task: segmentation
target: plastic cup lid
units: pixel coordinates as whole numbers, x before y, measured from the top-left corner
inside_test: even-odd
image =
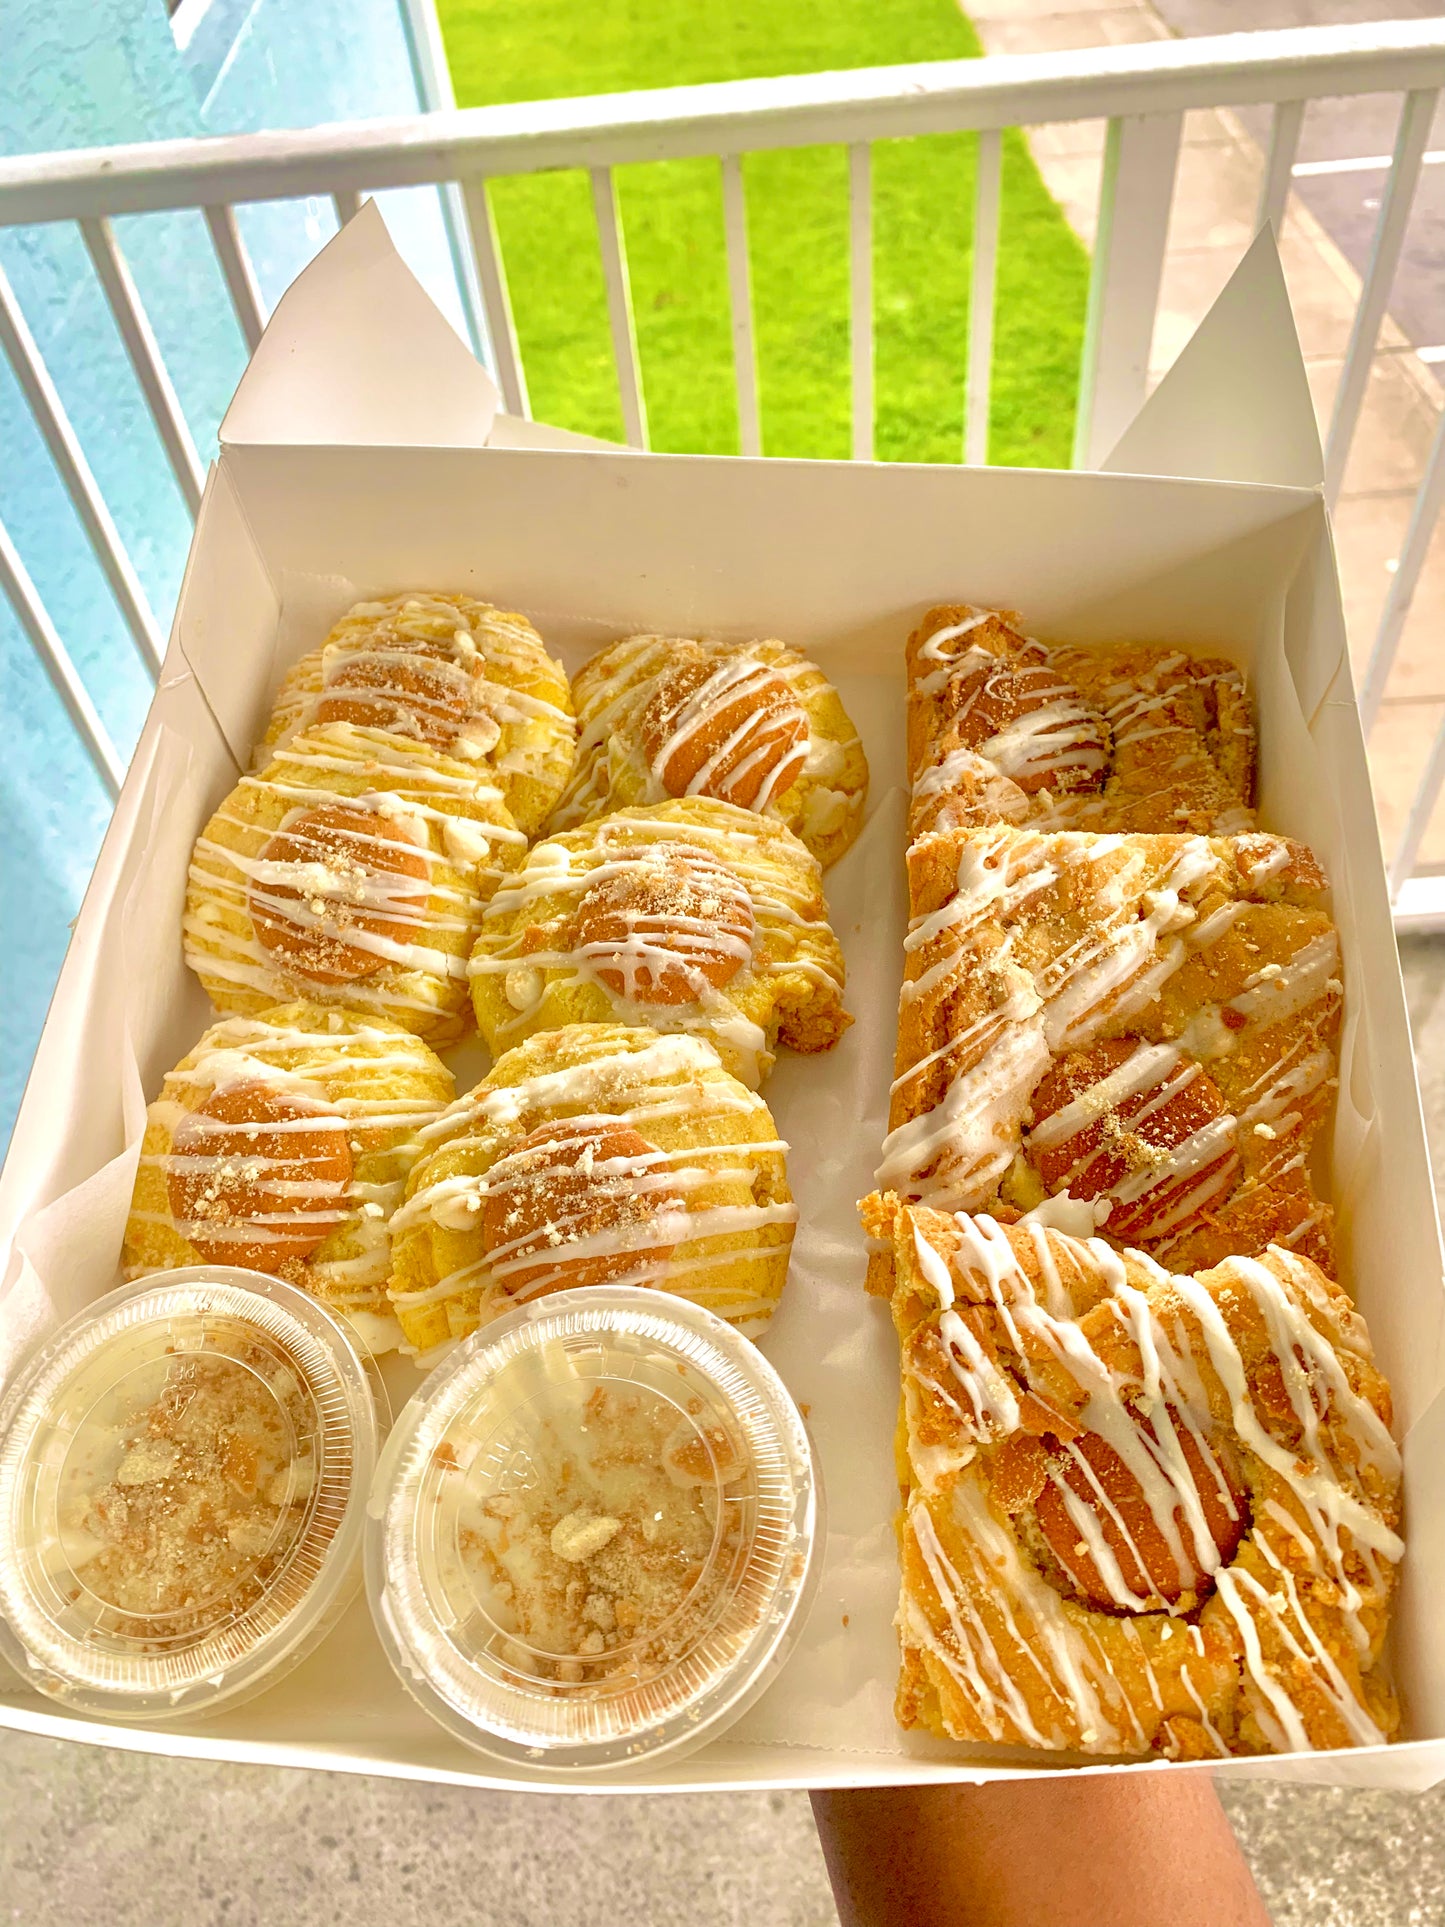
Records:
[[[777,1373],[748,1341],[712,1314],[663,1293],[619,1286],[551,1294],[484,1328],[439,1365],[400,1416],[376,1476],[367,1531],[366,1582],[381,1641],[404,1684],[436,1719],[473,1747],[541,1774],[636,1765],[700,1743],[741,1712],[774,1674],[799,1631],[817,1572],[821,1501],[805,1424]]]
[[[35,1687],[81,1710],[146,1721],[193,1714],[253,1691],[310,1650],[355,1581],[364,1506],[379,1443],[374,1381],[337,1320],[305,1292],[281,1281],[236,1269],[208,1267],[156,1275],[105,1296],[61,1329],[23,1368],[0,1405],[0,1650]]]

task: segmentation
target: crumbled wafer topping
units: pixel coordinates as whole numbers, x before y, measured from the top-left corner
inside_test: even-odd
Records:
[[[239,1333],[227,1333],[209,1349],[170,1356],[158,1391],[152,1386],[112,1425],[94,1427],[88,1448],[67,1470],[61,1522],[77,1576],[97,1601],[124,1616],[118,1631],[134,1638],[170,1644],[212,1630],[219,1619],[242,1613],[259,1597],[301,1532],[315,1483],[314,1411],[300,1375]]]
[[[560,1408],[539,1425],[526,1479],[490,1492],[463,1512],[458,1544],[462,1560],[508,1638],[504,1657],[514,1669],[567,1686],[605,1688],[663,1673],[695,1644],[733,1585],[742,1543],[743,1451],[729,1428],[695,1396],[684,1409],[641,1389],[616,1383],[594,1386],[570,1413]]]

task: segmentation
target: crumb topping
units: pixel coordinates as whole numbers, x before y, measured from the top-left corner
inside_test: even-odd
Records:
[[[59,1521],[73,1568],[92,1596],[124,1617],[117,1630],[134,1639],[171,1645],[204,1636],[225,1620],[243,1614],[262,1596],[303,1530],[316,1480],[316,1418],[303,1379],[265,1346],[229,1332],[205,1349],[169,1357],[160,1389],[110,1426],[96,1426],[90,1445],[67,1469]]]
[[[729,1427],[697,1396],[689,1398],[683,1416],[672,1402],[641,1388],[613,1383],[592,1387],[571,1417],[560,1409],[539,1424],[527,1478],[463,1508],[458,1538],[461,1561],[507,1636],[504,1657],[513,1669],[565,1686],[607,1689],[662,1674],[688,1654],[730,1595],[743,1545],[744,1453]]]

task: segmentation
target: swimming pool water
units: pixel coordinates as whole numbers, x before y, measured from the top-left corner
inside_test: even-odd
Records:
[[[34,152],[171,136],[246,131],[412,111],[424,104],[399,0],[186,0],[172,21],[158,0],[6,0],[6,83],[0,87],[0,153]],[[110,813],[110,800],[7,603],[0,598],[0,685],[10,726],[0,772],[0,1147],[8,1138],[64,949]],[[77,229],[68,225],[0,231],[0,258],[165,635],[184,566],[191,524]],[[150,676],[115,605],[12,373],[0,359],[0,514],[122,757],[134,748],[150,697]],[[203,460],[213,457],[217,426],[247,359],[200,214],[125,217],[114,224]],[[243,208],[240,223],[268,308],[336,229],[329,199]],[[433,190],[378,196],[398,246],[460,330],[463,316],[441,201]]]

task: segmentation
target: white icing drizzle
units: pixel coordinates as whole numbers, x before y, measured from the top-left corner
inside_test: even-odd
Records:
[[[610,1282],[657,1286],[699,1299],[721,1315],[747,1326],[767,1318],[772,1302],[759,1299],[749,1260],[759,1259],[758,1233],[796,1224],[797,1206],[784,1198],[748,1203],[717,1200],[718,1191],[752,1196],[762,1160],[772,1155],[780,1165],[788,1147],[774,1136],[763,1100],[721,1071],[717,1054],[703,1039],[685,1034],[652,1037],[633,1030],[629,1049],[611,1027],[577,1026],[570,1034],[575,1060],[512,1084],[486,1081],[452,1105],[420,1133],[423,1147],[460,1148],[490,1169],[535,1126],[556,1120],[626,1124],[648,1143],[646,1156],[609,1160],[609,1176],[682,1198],[682,1208],[661,1213],[653,1242]],[[394,1238],[432,1223],[450,1231],[478,1234],[463,1263],[423,1289],[405,1292],[393,1281],[391,1300],[403,1313],[477,1287],[504,1293],[507,1305],[547,1289],[546,1279],[509,1291],[506,1274],[521,1264],[507,1248],[488,1254],[479,1231],[489,1183],[485,1172],[426,1176],[392,1218]],[[627,1226],[581,1235],[561,1224],[557,1241],[571,1257],[616,1257],[635,1251],[636,1236]],[[725,1137],[722,1120],[753,1121],[767,1119],[769,1135]],[[681,1125],[687,1141],[669,1148],[656,1141]],[[684,1249],[660,1258],[655,1246],[672,1242]]]
[[[932,631],[912,654],[910,699],[924,714],[926,747],[914,766],[912,835],[1010,820],[1049,830],[1118,827],[1124,810],[1132,826],[1157,832],[1204,827],[1215,836],[1251,831],[1253,814],[1218,760],[1226,732],[1238,739],[1241,774],[1252,765],[1253,742],[1244,679],[1232,665],[1192,660],[1181,652],[1093,652],[1077,646],[1051,651],[1018,631],[1009,612],[977,609]],[[1030,707],[1001,729],[989,730],[973,713],[1007,712],[1025,701]],[[1195,708],[1202,699],[1218,719],[1218,739]],[[1000,632],[994,639],[967,640],[990,623]]]
[[[989,820],[1022,822],[1033,813],[1034,801],[1018,784],[989,764],[978,750],[954,746],[939,760],[925,767],[911,788],[916,824],[927,810],[928,827],[946,829],[961,826],[963,814],[943,808],[935,811],[927,808],[936,802],[945,803],[961,790],[968,794],[973,808]]]
[[[974,746],[982,761],[1016,784],[1039,783],[1065,769],[1097,774],[1107,767],[1108,755],[1098,715],[1065,679],[1039,680],[1052,672],[1043,658],[1014,665],[981,648],[971,648],[954,660],[949,686],[974,685],[951,715],[950,731],[967,734],[974,710],[998,701],[1006,704],[1019,667],[1034,672],[1027,694],[1030,707],[999,729],[990,731]]]
[[[970,608],[968,614],[956,622],[934,629],[927,637],[918,652],[921,659],[936,663],[952,664],[957,658],[947,649],[949,644],[992,621],[1005,622],[1007,618],[1005,612],[989,608]]]
[[[1180,652],[1165,656],[1105,689],[1099,699],[1113,738],[1116,759],[1128,758],[1137,774],[1142,760],[1129,754],[1147,743],[1147,775],[1155,786],[1149,790],[1130,790],[1132,808],[1156,807],[1166,814],[1177,797],[1180,809],[1207,810],[1211,835],[1230,836],[1252,831],[1254,818],[1245,798],[1231,795],[1210,751],[1208,737],[1202,739],[1189,697],[1190,690],[1210,691],[1218,712],[1220,688],[1230,686],[1244,761],[1252,763],[1253,737],[1247,721],[1248,701],[1244,675],[1230,664],[1193,662]],[[1081,827],[1104,822],[1110,804],[1104,797],[1082,798],[1074,820]],[[1083,659],[1084,651],[1070,651],[1071,664]]]
[[[1140,1144],[1133,1168],[1100,1192],[1095,1219],[1154,1194],[1147,1235],[1164,1239],[1184,1232],[1232,1193],[1247,1170],[1261,1183],[1279,1177],[1300,1155],[1333,1076],[1333,1056],[1322,1041],[1339,1002],[1337,937],[1328,929],[1257,969],[1235,996],[1196,1012],[1178,1043],[1140,1042],[1128,1061],[1025,1134],[1028,1107],[1041,1077],[1057,1058],[1123,1032],[1149,1012],[1172,975],[1227,934],[1248,905],[1234,898],[1200,915],[1206,896],[1241,886],[1225,845],[1200,836],[1170,839],[1162,872],[1152,839],[1075,833],[1039,835],[1003,828],[955,836],[957,887],[936,907],[914,915],[905,944],[909,970],[900,997],[900,1067],[893,1086],[893,1121],[875,1177],[879,1188],[951,1208],[975,1209],[986,1203],[1018,1154],[1054,1151],[1115,1106],[1124,1105],[1124,1128],[1148,1136],[1149,1119],[1200,1074],[1198,1060],[1230,1055],[1267,1030],[1275,1053],[1238,1102],[1166,1148]],[[1078,1198],[1112,1141],[1106,1136],[1056,1181]],[[1078,933],[1041,949],[1028,933],[1057,915],[1077,921]],[[955,987],[982,979],[990,993],[959,1010]],[[949,1013],[929,1034],[935,1008]]]
[[[713,795],[725,801],[738,801],[759,770],[764,771],[755,801],[750,806],[764,812],[775,796],[790,787],[802,770],[808,753],[805,746],[778,757],[775,735],[765,726],[766,709],[776,677],[769,666],[741,653],[721,659],[675,713],[650,767],[654,802],[673,792],[665,780],[666,767],[700,734],[708,732],[720,711],[740,706],[746,711],[738,723],[703,760],[684,792],[692,796]]]
[[[995,1039],[981,1057],[951,1079],[940,1105],[895,1127],[886,1137],[875,1180],[881,1190],[913,1191],[925,1185],[933,1166],[945,1161],[936,1185],[927,1184],[928,1195],[986,1192],[1013,1160],[1008,1126],[1022,1111],[1029,1094],[1051,1060],[1037,1024],[1025,1021],[1025,992],[1016,1003],[1004,1007],[994,1020]]]
[[[1007,1232],[989,1218],[946,1221],[958,1244],[946,1258],[912,1218],[911,1257],[920,1284],[935,1295],[939,1348],[911,1346],[904,1367],[908,1410],[950,1414],[956,1440],[909,1451],[914,1485],[906,1514],[933,1596],[904,1594],[899,1623],[904,1643],[944,1670],[989,1738],[1116,1753],[1160,1744],[1120,1693],[1104,1643],[1121,1622],[1071,1605],[1025,1553],[1018,1534],[989,1499],[983,1446],[1020,1431],[1020,1399],[1041,1359],[1064,1369],[1077,1388],[1074,1421],[1110,1447],[1127,1469],[1154,1532],[1185,1575],[1206,1575],[1205,1621],[1229,1632],[1238,1692],[1270,1746],[1301,1751],[1336,1739],[1311,1722],[1312,1696],[1322,1696],[1352,1744],[1376,1744],[1386,1738],[1329,1644],[1344,1638],[1367,1674],[1402,1543],[1381,1508],[1398,1488],[1399,1452],[1371,1399],[1352,1385],[1343,1357],[1369,1354],[1363,1327],[1310,1264],[1276,1248],[1266,1261],[1232,1258],[1205,1279],[1170,1275],[1136,1253],[1126,1264],[1097,1239],[1084,1243],[1034,1225]],[[1151,1567],[1075,1441],[1057,1440],[1050,1476],[1117,1612],[1131,1615],[1136,1653],[1148,1628],[1170,1631],[1159,1604],[1133,1591],[1113,1549],[1122,1542],[1142,1571]],[[1206,1518],[1206,1499],[1239,1516],[1211,1439],[1223,1434],[1241,1451],[1254,1505],[1239,1552],[1223,1559]],[[998,1353],[992,1356],[958,1310],[958,1282],[966,1277],[998,1321]],[[1179,1676],[1214,1752],[1230,1750],[1187,1668]],[[1286,1400],[1256,1404],[1261,1329]],[[1018,1258],[1023,1239],[1050,1255],[1041,1299]],[[1092,1283],[1087,1301],[1060,1291],[1062,1272]],[[1116,1333],[1137,1364],[1110,1364]],[[951,1555],[945,1557],[934,1516],[946,1517]],[[1041,1695],[1060,1710],[1051,1724],[1040,1715]],[[1182,1629],[1204,1657],[1199,1626]],[[1093,1303],[1087,1340],[1077,1315]]]
[[[1107,1224],[1114,1205],[1129,1206],[1154,1193],[1146,1222],[1149,1238],[1161,1236],[1194,1217],[1233,1189],[1242,1171],[1236,1146],[1237,1120],[1229,1113],[1211,1117],[1168,1148],[1162,1148],[1149,1137],[1150,1123],[1183,1097],[1203,1073],[1197,1063],[1187,1062],[1173,1046],[1138,1044],[1127,1060],[1024,1134],[1023,1145],[1028,1154],[1064,1151],[1102,1118],[1115,1114],[1132,1143],[1143,1139],[1149,1155],[1104,1187],[1095,1176],[1099,1166],[1116,1155],[1117,1136],[1102,1135],[1091,1145],[1078,1144],[1064,1174],[1064,1186],[1094,1198],[1097,1223]]]
[[[1340,960],[1338,937],[1332,929],[1299,948],[1285,963],[1266,963],[1225,1006],[1250,1022],[1264,1025],[1282,1022],[1328,993],[1341,994],[1337,976]]]
[[[419,592],[353,605],[321,646],[292,668],[279,695],[267,741],[278,748],[315,724],[318,710],[330,699],[355,699],[391,712],[372,725],[421,743],[432,743],[457,760],[483,763],[507,775],[543,783],[555,797],[570,766],[574,724],[568,709],[537,690],[565,694],[566,678],[527,619],[465,596]]]
[[[580,736],[573,774],[550,822],[553,830],[574,828],[620,802],[659,802],[666,794],[659,765],[725,702],[734,702],[764,677],[781,678],[801,708],[809,729],[800,756],[783,759],[749,807],[776,813],[784,795],[799,798],[799,808],[784,819],[806,839],[827,839],[862,811],[863,785],[839,788],[851,761],[859,760],[859,737],[850,729],[844,737],[824,733],[820,725],[828,709],[844,721],[828,684],[814,664],[779,642],[764,639],[743,645],[712,638],[677,638],[644,634],[622,639],[601,651],[573,678]],[[661,679],[681,662],[708,663],[717,665],[674,720],[667,742],[651,765],[642,747],[640,720]],[[692,794],[700,793],[712,770],[737,748],[752,722],[747,722],[716,750],[688,786]],[[729,789],[755,769],[767,746],[760,743],[732,774]],[[615,779],[621,764],[633,767],[631,787],[620,786]]]
[[[187,963],[206,978],[239,992],[270,997],[298,990],[314,1001],[343,1003],[414,1021],[463,1002],[467,955],[485,900],[526,843],[510,821],[492,777],[412,746],[387,732],[334,722],[294,738],[265,771],[245,776],[198,838],[192,858],[183,931]],[[273,861],[262,854],[270,839],[318,808],[372,814],[396,826],[391,836],[348,832],[349,842],[362,853],[355,861]],[[251,918],[252,904],[298,931],[367,953],[384,967],[336,986],[284,963],[260,943]],[[358,926],[346,913],[359,909],[405,930],[406,940]],[[365,861],[371,851],[422,867],[421,879]],[[280,800],[286,806],[279,822],[263,825],[253,813]]]
[[[945,1556],[928,1506],[917,1496],[908,1504],[907,1524],[926,1567],[936,1601],[946,1617],[950,1638],[940,1638],[929,1614],[905,1594],[898,1622],[903,1641],[924,1651],[950,1675],[990,1740],[1019,1740],[1038,1747],[1068,1746],[1075,1715],[1086,1732],[1112,1743],[1112,1750],[1143,1746],[1143,1734],[1088,1634],[1062,1611],[1062,1602],[1041,1585],[1031,1585],[1014,1537],[995,1514],[978,1482],[964,1477],[952,1487],[950,1512],[971,1558],[967,1573],[960,1573]],[[1038,1723],[1014,1668],[1033,1675],[1033,1686],[1063,1703],[1047,1726]],[[990,1621],[1002,1620],[1003,1644]]]
[[[260,1017],[230,1017],[211,1027],[182,1066],[166,1075],[160,1095],[149,1108],[148,1125],[164,1129],[168,1149],[143,1151],[139,1168],[165,1182],[175,1170],[203,1180],[238,1160],[248,1183],[287,1200],[283,1213],[247,1216],[244,1241],[262,1247],[286,1242],[286,1226],[309,1222],[342,1234],[349,1251],[345,1257],[309,1255],[303,1267],[308,1288],[348,1315],[384,1314],[372,1337],[399,1336],[384,1297],[390,1257],[390,1221],[422,1142],[419,1134],[442,1113],[452,1077],[424,1044],[409,1034],[334,1011],[324,1028],[308,1028],[283,1008]],[[259,1127],[268,1136],[344,1133],[353,1159],[351,1181],[339,1189],[321,1180],[276,1181],[278,1161],[256,1154],[255,1127],[204,1118],[207,1138],[235,1141],[235,1149],[210,1156],[174,1148],[174,1138],[199,1102],[254,1086],[322,1108],[297,1118],[269,1120]],[[208,1226],[133,1206],[130,1224],[172,1228],[189,1243]],[[144,1275],[145,1267],[131,1266],[130,1276]]]
[[[820,1002],[841,1000],[844,973],[841,953],[825,920],[817,861],[781,827],[736,806],[700,799],[628,810],[535,846],[523,867],[500,887],[489,903],[469,969],[473,977],[501,978],[515,1016],[495,1027],[494,1048],[504,1049],[547,1023],[538,1012],[549,984],[586,983],[604,993],[617,1021],[655,1030],[694,1030],[723,1047],[729,1067],[754,1089],[772,1064],[771,982],[805,980],[817,985]],[[579,935],[575,920],[590,892],[620,885],[619,907],[610,914],[627,934],[602,941]],[[708,913],[699,917],[668,906],[667,861],[681,865],[683,890],[701,899]],[[649,993],[664,973],[686,990],[664,1001]],[[634,877],[641,908],[628,907],[624,898]]]

